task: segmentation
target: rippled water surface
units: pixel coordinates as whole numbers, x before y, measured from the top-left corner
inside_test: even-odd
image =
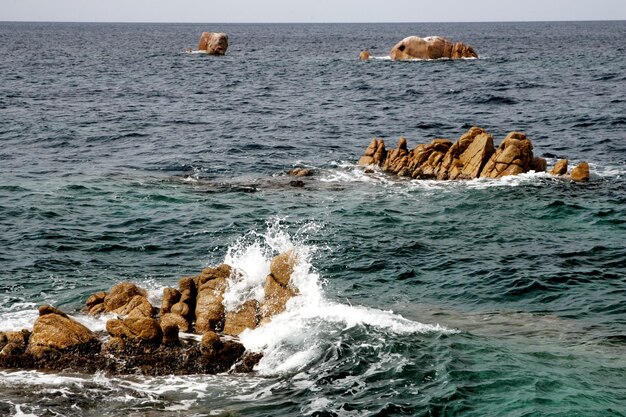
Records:
[[[33,326],[38,304],[53,303],[95,329],[104,325],[78,312],[89,294],[128,279],[148,288],[155,304],[163,287],[174,285],[180,277],[226,260],[245,271],[250,289],[277,251],[294,247],[304,262],[296,278],[303,294],[269,325],[241,336],[245,346],[265,352],[255,374],[148,378],[0,370],[0,415],[209,416],[440,416],[625,416],[626,406],[626,22],[549,23],[265,25],[48,24],[0,22],[0,331]],[[392,144],[404,135],[412,146],[441,136],[455,140],[473,124],[485,128],[499,141],[511,130],[523,131],[533,140],[535,153],[553,162],[562,157],[591,163],[591,182],[582,184],[534,173],[513,178],[444,183],[398,180],[379,172],[367,173],[353,165],[374,135]],[[443,36],[473,45],[481,56],[477,60],[394,62],[385,59],[391,45],[411,34]],[[205,30],[228,32],[231,47],[223,58],[183,53]],[[294,188],[284,171],[296,167],[311,167],[317,174]],[[359,50],[368,49],[377,58],[363,63],[357,58]]]

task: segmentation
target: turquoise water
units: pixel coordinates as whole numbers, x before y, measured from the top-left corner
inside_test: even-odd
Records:
[[[296,278],[303,295],[269,326],[241,336],[245,346],[266,353],[255,374],[151,378],[0,370],[0,415],[94,415],[389,416],[393,415],[626,416],[626,189],[624,21],[550,24],[330,25],[224,25],[214,29],[229,32],[231,45],[226,58],[202,57],[181,53],[207,25],[1,24],[0,141],[0,331],[32,326],[39,304],[52,303],[98,330],[105,325],[78,312],[88,295],[128,279],[148,288],[155,304],[162,289],[205,267],[226,261],[241,268],[253,289],[272,255],[293,247],[304,262]],[[354,164],[373,136],[383,136],[390,143],[405,135],[411,147],[439,136],[455,139],[476,123],[501,140],[509,130],[523,130],[550,164],[562,157],[591,163],[591,181],[583,185],[534,173],[506,179],[446,183],[399,180],[380,172],[366,173]],[[458,62],[359,62],[355,56],[365,47],[381,58],[398,39],[410,34],[440,34],[472,44],[483,58]],[[316,171],[301,187],[292,187],[285,171],[299,165]],[[41,37],[50,40],[50,49],[31,51],[26,45]]]

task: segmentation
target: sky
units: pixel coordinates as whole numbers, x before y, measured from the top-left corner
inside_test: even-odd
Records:
[[[471,22],[498,21],[556,21],[579,20],[626,20],[626,0],[430,0],[426,1],[418,0],[228,0],[219,2],[206,0],[0,0],[0,21],[128,22],[195,22],[199,23],[258,22]]]

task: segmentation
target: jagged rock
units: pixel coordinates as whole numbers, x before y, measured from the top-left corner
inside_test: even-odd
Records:
[[[195,313],[196,320],[195,325],[195,331],[198,333],[203,333],[221,328],[224,320],[223,294],[227,287],[227,280],[231,273],[231,267],[227,265],[221,265],[216,268],[205,268],[197,279],[196,284],[198,291],[196,302]]]
[[[174,288],[165,288],[163,291],[163,295],[160,313],[161,316],[170,313],[172,306],[178,302],[179,302],[181,295],[180,291]]]
[[[122,320],[120,319],[112,319],[107,321],[106,328],[107,332],[113,337],[118,337],[125,339],[135,340],[151,344],[159,344],[162,339],[162,330],[159,324],[155,319],[144,317],[128,317]]]
[[[562,159],[557,161],[550,173],[557,176],[566,175],[568,170],[568,160],[566,159]]]
[[[134,284],[129,282],[123,282],[114,286],[104,299],[105,312],[113,312],[129,303],[136,295],[140,295],[146,298],[147,294],[146,291],[140,288]]]
[[[230,312],[226,312],[223,332],[228,335],[237,336],[246,329],[255,329],[259,321],[260,307],[257,300],[252,299],[247,301],[236,311]]]
[[[570,174],[570,178],[575,181],[585,182],[589,180],[590,174],[589,165],[585,162],[581,162],[574,168],[572,170]]]
[[[203,32],[201,35],[198,46],[198,51],[203,51],[210,55],[224,55],[228,48],[228,37],[225,33]]]
[[[370,51],[365,50],[360,52],[359,57],[360,60],[369,60],[371,56],[369,52]]]
[[[366,151],[363,157],[362,156],[357,164],[365,166],[370,165],[380,165],[384,161],[386,157],[386,153],[384,141],[381,139],[373,139]]]
[[[378,165],[384,171],[400,176],[405,176],[419,179],[455,180],[459,179],[496,178],[533,171],[538,172],[545,172],[548,164],[544,158],[534,156],[532,142],[523,133],[510,132],[496,150],[491,134],[480,128],[472,127],[454,143],[446,139],[435,139],[429,144],[420,144],[409,151],[404,138],[400,138],[397,149],[386,152],[383,139],[373,139],[357,164],[362,165]],[[565,175],[567,168],[567,160],[557,162],[551,173],[555,175]],[[580,169],[584,178],[585,166]]]
[[[100,343],[95,334],[84,326],[53,307],[49,306],[43,306],[39,309],[40,315],[34,324],[33,330],[28,343],[28,351],[36,356],[49,350],[60,351],[71,349],[75,351],[87,351],[95,348],[99,348]]]
[[[496,151],[488,161],[479,177],[496,178],[501,178],[505,176],[518,174],[528,172],[534,157],[532,151],[533,147],[532,143],[523,133],[517,132],[510,132],[500,145]]]
[[[415,36],[410,36],[398,42],[391,50],[390,55],[391,59],[397,60],[416,59],[431,59],[450,58],[454,59],[465,58],[478,58],[477,54],[471,46],[458,42],[454,44],[448,40],[438,36],[434,36],[423,38]]]

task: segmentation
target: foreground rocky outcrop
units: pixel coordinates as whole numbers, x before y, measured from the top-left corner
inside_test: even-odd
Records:
[[[180,278],[178,288],[164,288],[161,308],[157,309],[150,304],[145,290],[129,282],[118,283],[108,292],[98,292],[87,299],[84,310],[90,315],[108,314],[114,316],[106,322],[106,332],[95,333],[63,312],[51,306],[41,306],[32,330],[0,332],[0,368],[20,368],[88,372],[103,371],[116,374],[139,373],[150,375],[216,373],[231,371],[249,373],[262,356],[258,353],[246,352],[242,344],[233,337],[248,329],[253,329],[272,320],[273,316],[284,310],[289,299],[299,293],[290,280],[298,258],[291,250],[275,257],[272,261],[264,288],[266,294],[262,300],[250,299],[227,311],[224,305],[224,295],[231,283],[242,277],[242,273],[225,264],[212,268],[206,268],[197,276]],[[200,342],[188,332],[202,335]]]
[[[225,55],[228,48],[228,38],[227,34],[223,33],[207,32],[203,32],[201,35],[198,46],[198,51],[204,52],[210,55]]]
[[[363,166],[374,165],[381,167],[385,171],[400,176],[421,179],[454,180],[484,178],[500,178],[532,171],[543,172],[547,169],[546,159],[534,156],[532,141],[521,132],[510,132],[496,149],[493,138],[487,131],[477,127],[472,127],[455,142],[445,139],[434,139],[428,144],[420,144],[409,151],[406,138],[400,138],[397,148],[387,151],[383,139],[373,139],[358,163]],[[576,181],[589,181],[589,165],[584,162],[580,164],[567,176],[567,160],[560,160],[551,171],[552,175],[565,176]]]
[[[424,38],[414,36],[410,36],[395,44],[389,54],[392,60],[421,59],[433,59],[448,58],[452,59],[471,58],[477,58],[479,54],[470,46],[460,42],[454,43],[444,38],[437,36],[432,36]]]

